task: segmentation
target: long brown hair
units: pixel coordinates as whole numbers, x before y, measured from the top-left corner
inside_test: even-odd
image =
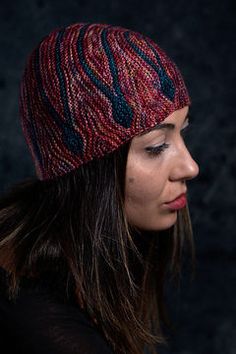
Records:
[[[156,345],[168,343],[162,329],[162,323],[171,327],[164,301],[165,279],[172,277],[179,279],[183,249],[185,244],[189,243],[194,266],[194,249],[190,218],[187,207],[179,213],[177,222],[171,229],[160,232],[142,232],[131,227],[127,222],[124,211],[124,192],[126,164],[129,144],[125,144],[121,148],[101,159],[92,161],[71,172],[64,176],[50,181],[40,181],[34,177],[15,185],[3,195],[0,201],[0,262],[10,273],[9,297],[17,297],[21,277],[40,277],[49,272],[59,273],[66,286],[66,293],[72,290],[79,305],[94,319],[94,323],[104,334],[116,353],[123,353],[142,354],[145,347],[156,353]]]

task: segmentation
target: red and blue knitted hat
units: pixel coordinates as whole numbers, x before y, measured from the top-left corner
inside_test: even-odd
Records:
[[[77,168],[82,164],[96,158],[100,158],[116,149],[135,136],[148,130],[161,122],[174,111],[190,104],[190,99],[182,77],[177,67],[160,47],[149,38],[139,33],[117,26],[102,24],[76,23],[64,28],[56,29],[44,38],[29,56],[20,86],[19,108],[22,128],[36,168],[36,173],[40,180],[51,179],[65,174]]]

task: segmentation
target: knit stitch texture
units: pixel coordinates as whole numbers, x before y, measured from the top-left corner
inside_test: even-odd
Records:
[[[95,159],[100,158],[113,151],[135,136],[148,130],[161,122],[174,111],[190,104],[190,99],[182,77],[176,65],[154,41],[141,34],[122,27],[105,24],[76,23],[63,28],[55,29],[41,41],[28,57],[20,85],[19,106],[21,123],[24,135],[34,162],[37,176],[41,180],[52,179],[65,174],[77,168],[82,164]]]

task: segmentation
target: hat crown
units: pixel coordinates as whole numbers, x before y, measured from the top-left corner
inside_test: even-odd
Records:
[[[21,83],[20,92],[20,114],[23,131],[36,167],[36,173],[41,180],[61,176],[89,161],[103,156],[118,148],[133,137],[149,129],[162,121],[175,110],[191,103],[182,77],[177,67],[160,47],[149,38],[139,33],[121,27],[104,24],[77,23],[66,27],[54,30],[42,40],[29,56]]]

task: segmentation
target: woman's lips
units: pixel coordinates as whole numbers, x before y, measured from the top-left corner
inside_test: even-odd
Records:
[[[179,196],[179,197],[172,201],[168,203],[164,203],[167,207],[168,208],[172,210],[176,210],[181,209],[186,206],[187,200],[186,194],[183,194]]]

